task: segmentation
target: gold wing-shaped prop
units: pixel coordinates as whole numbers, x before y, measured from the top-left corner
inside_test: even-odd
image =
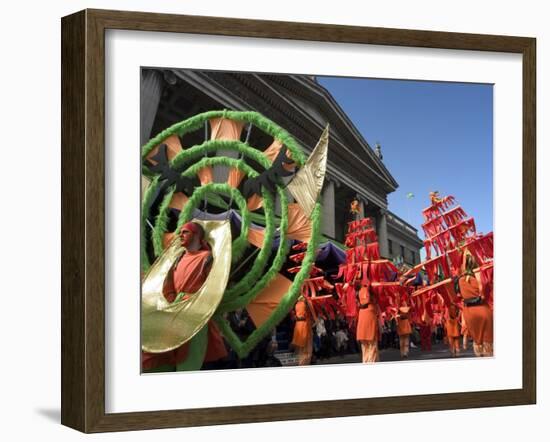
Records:
[[[288,184],[287,188],[302,208],[306,216],[310,218],[320,193],[322,189],[326,171],[326,166],[328,150],[329,132],[329,127],[327,124],[317,144],[305,164]]]
[[[177,235],[164,252],[154,263],[145,277],[142,287],[142,304],[141,308],[142,322],[141,342],[142,350],[152,353],[160,353],[172,350],[187,342],[205,326],[216,310],[224,294],[228,280],[231,263],[231,233],[229,221],[207,221],[193,220],[204,228],[206,240],[212,248],[213,263],[209,275],[200,289],[188,299],[170,303],[165,298],[162,292],[165,279],[176,261],[180,258],[184,250]]]

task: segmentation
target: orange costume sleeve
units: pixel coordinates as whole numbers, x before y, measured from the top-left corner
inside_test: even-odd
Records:
[[[399,310],[399,315],[397,319],[397,332],[399,336],[406,335],[410,335],[412,332],[411,324],[409,318],[409,313],[410,307],[400,307]]]
[[[378,321],[378,308],[369,292],[368,288],[363,286],[359,291],[359,309],[356,334],[356,339],[359,341],[377,341],[379,332]]]
[[[312,336],[311,323],[311,318],[306,305],[305,301],[299,300],[295,306],[295,313],[296,319],[292,341],[292,345],[296,347],[305,347],[309,340],[311,334]]]
[[[458,319],[454,318],[449,318],[448,320],[447,318],[445,325],[447,336],[451,338],[454,337],[460,337],[460,329],[458,321]]]
[[[483,299],[481,302],[475,305],[469,305],[465,304],[463,311],[463,318],[466,324],[469,336],[471,336],[475,344],[493,343],[493,314],[487,303]],[[481,296],[480,286],[477,280],[474,276],[464,276],[459,278],[460,295],[467,301]]]
[[[187,294],[192,294],[199,290],[206,279],[208,275],[211,262],[211,253],[207,250],[201,250],[194,252],[186,252],[182,257],[171,274],[166,280],[163,289],[163,293],[168,302],[173,302],[176,298],[177,294],[183,292]]]
[[[466,299],[474,298],[480,296],[481,293],[479,288],[479,284],[476,277],[472,276],[465,275],[460,277],[458,282],[461,296]]]
[[[211,264],[211,252],[208,250],[199,250],[194,252],[188,251],[182,256],[174,271],[173,276],[174,289],[177,293],[184,292],[189,294],[194,293],[200,289],[207,277],[209,272],[209,268]]]

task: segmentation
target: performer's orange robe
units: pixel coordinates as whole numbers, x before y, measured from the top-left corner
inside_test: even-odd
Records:
[[[168,277],[163,290],[165,298],[170,302],[174,301],[178,293],[185,293],[184,298],[190,296],[201,288],[209,273],[211,262],[211,252],[208,250],[199,250],[197,251],[187,251],[181,258],[175,268],[172,275]],[[174,350],[162,353],[152,353],[142,352],[142,369],[147,370],[156,368],[162,365],[177,365],[187,358],[189,345],[187,343]],[[210,321],[208,324],[208,344],[206,354],[204,361],[207,362],[218,360],[228,355],[220,333],[214,322]]]
[[[378,307],[370,293],[367,287],[362,287],[359,291],[359,309],[356,333],[356,340],[361,343],[362,355],[362,363],[368,363],[376,362],[379,360],[378,343],[379,336],[378,315]]]
[[[292,345],[298,347],[304,347],[307,343],[312,332],[311,323],[311,318],[307,308],[306,302],[304,300],[300,300],[296,303],[295,308],[296,321],[295,323],[293,336]]]
[[[448,318],[446,321],[445,325],[447,337],[452,338],[459,338],[460,336],[460,328],[459,323],[457,318]]]
[[[458,319],[452,311],[449,318],[445,322],[445,327],[449,348],[452,356],[456,356],[460,350],[460,345],[459,341],[460,337],[460,327]]]
[[[173,294],[174,298],[179,293],[184,292],[188,294],[194,293],[198,291],[208,276],[211,263],[211,252],[208,250],[200,250],[196,251],[188,251],[182,256],[173,273],[173,278],[167,280],[173,282],[173,290],[168,283],[164,290],[166,298],[171,302],[174,300],[168,298]]]
[[[412,333],[412,329],[408,314],[410,308],[399,308],[399,316],[397,319],[397,332],[399,336],[409,335]]]
[[[487,303],[483,300],[480,304],[471,306],[464,305],[463,316],[469,334],[478,346],[485,345],[492,345],[493,341],[493,315],[491,310]],[[461,295],[465,300],[471,299],[480,296],[480,287],[477,279],[473,276],[461,276],[458,283]]]
[[[409,319],[409,315],[410,307],[404,306],[399,308],[399,314],[397,318],[397,332],[399,337],[400,347],[400,353],[402,357],[408,357],[410,341],[410,337],[412,330],[411,323]]]
[[[296,320],[294,328],[293,337],[291,344],[294,347],[299,359],[298,362],[299,365],[307,365],[311,362],[313,341],[312,324],[312,320],[306,304],[306,301],[301,299],[295,304],[295,312]]]
[[[373,301],[367,287],[362,287],[359,291],[359,302],[360,304],[357,324],[356,337],[357,341],[378,341],[379,334],[378,317],[378,312],[377,305],[371,301]]]

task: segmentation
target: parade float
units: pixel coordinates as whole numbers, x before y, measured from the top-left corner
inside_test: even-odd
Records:
[[[306,287],[313,287],[312,270],[320,240],[320,205],[318,201],[325,175],[328,143],[328,126],[323,132],[307,159],[300,145],[283,129],[256,112],[210,111],[193,117],[169,127],[150,140],[142,149],[142,173],[148,182],[142,197],[141,258],[143,276],[141,317],[142,321],[141,344],[143,351],[152,354],[162,354],[188,345],[188,354],[185,361],[177,366],[177,370],[196,370],[201,368],[206,353],[208,324],[214,322],[227,343],[240,358],[246,357],[288,314]],[[184,253],[179,234],[182,227],[190,221],[201,224],[213,259],[211,270],[199,291],[189,296],[181,293],[172,303],[163,295],[163,288],[171,270]],[[228,313],[245,308],[256,326],[254,330],[244,341],[238,337],[227,319]],[[300,266],[292,273],[282,271],[293,253],[292,244],[302,243]],[[249,144],[251,131],[260,131],[272,140],[270,145],[254,146]],[[202,142],[191,146],[185,144],[189,133],[203,133]],[[215,178],[220,170],[227,172],[221,181]],[[289,195],[296,201],[290,204]]]
[[[467,215],[463,208],[457,204],[453,196],[439,197],[438,192],[430,192],[430,206],[423,210],[423,224],[426,259],[412,268],[397,264],[380,256],[376,232],[371,218],[359,218],[356,205],[352,202],[350,212],[356,218],[348,224],[348,230],[345,241],[346,249],[346,261],[340,265],[334,286],[338,296],[339,304],[347,319],[350,331],[354,333],[360,313],[361,301],[361,291],[367,291],[370,300],[377,305],[379,324],[399,318],[401,309],[405,310],[412,324],[420,328],[441,326],[455,308],[463,313],[467,302],[459,292],[459,279],[465,275],[471,275],[479,284],[479,296],[472,305],[488,306],[491,312],[485,320],[484,330],[490,329],[491,341],[485,355],[492,355],[493,261],[493,233],[481,233],[477,231],[474,218]],[[466,330],[466,318],[462,317],[463,326]],[[479,354],[474,345],[475,354]]]
[[[465,307],[456,291],[456,279],[463,271],[465,254],[471,256],[475,266],[471,269],[478,280],[484,297],[492,308],[493,284],[493,235],[477,232],[474,220],[449,196],[440,198],[436,191],[430,194],[431,205],[423,210],[426,260],[410,269],[381,256],[373,219],[360,217],[357,203],[352,201],[344,251],[329,242],[321,244],[319,198],[325,175],[328,145],[328,126],[307,159],[299,144],[283,129],[256,112],[210,111],[193,117],[169,127],[150,140],[142,149],[142,173],[148,183],[144,188],[142,201],[141,244],[142,281],[142,351],[148,354],[162,354],[187,346],[186,360],[175,365],[177,370],[196,370],[202,368],[207,352],[210,329],[214,324],[238,358],[244,358],[286,318],[300,299],[305,302],[313,320],[319,317],[332,320],[341,315],[346,318],[350,332],[355,332],[361,306],[360,293],[368,293],[376,304],[379,323],[399,317],[400,306],[407,305],[412,323],[420,324],[427,318],[439,323],[450,306]],[[201,288],[191,295],[180,293],[173,299],[167,299],[163,291],[172,270],[185,252],[181,244],[180,231],[190,220],[201,226],[213,260],[211,268]],[[227,316],[243,309],[253,322],[254,330],[246,337],[239,336]],[[249,143],[251,131],[260,131],[264,140],[269,136],[270,144],[255,147]],[[187,146],[189,133],[201,134],[201,143]],[[327,271],[326,259],[334,269]]]

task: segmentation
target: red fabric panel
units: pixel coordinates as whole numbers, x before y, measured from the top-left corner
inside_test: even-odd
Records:
[[[448,255],[451,265],[451,272],[452,276],[456,276],[460,273],[463,256],[463,251],[460,249],[454,249],[448,253]]]

